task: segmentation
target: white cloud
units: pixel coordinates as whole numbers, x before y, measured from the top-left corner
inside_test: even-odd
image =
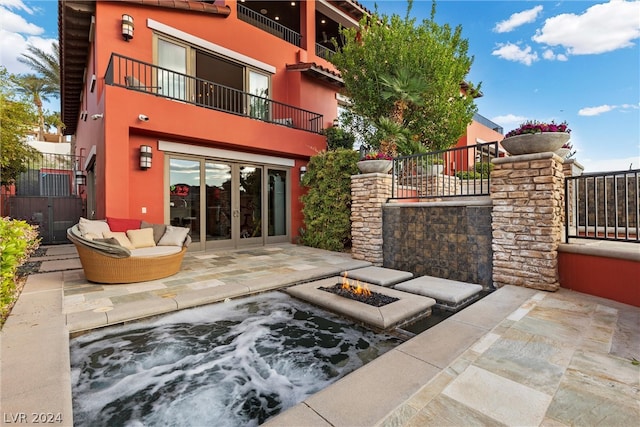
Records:
[[[503,33],[512,31],[516,28],[524,24],[530,23],[535,21],[539,14],[543,10],[543,6],[539,5],[531,9],[516,13],[512,14],[508,19],[497,23],[493,30],[495,32],[499,33]]]
[[[29,8],[22,0],[0,0],[0,7],[2,7],[15,10],[16,9],[21,10],[29,14],[33,14],[33,9]]]
[[[505,129],[509,128],[514,128],[527,120],[527,117],[510,114],[500,116],[496,116],[490,120],[500,125]]]
[[[21,16],[3,7],[0,7],[0,27],[4,31],[12,33],[16,33],[34,35],[39,35],[45,32],[43,28],[28,22]]]
[[[522,48],[516,44],[510,43],[498,44],[496,49],[491,54],[500,58],[515,62],[519,62],[528,66],[538,60],[538,54],[532,51],[531,47],[529,46]]]
[[[543,52],[542,57],[546,60],[552,60],[561,61],[563,62],[568,60],[567,56],[563,54],[555,54],[551,49],[547,49]]]
[[[593,107],[587,107],[583,108],[578,111],[578,115],[583,116],[595,116],[611,111],[618,107],[608,105],[604,105]]]
[[[537,42],[553,46],[563,46],[570,55],[600,54],[635,45],[632,41],[640,37],[640,1],[631,1],[613,0],[608,3],[598,4],[588,8],[582,15],[570,14],[561,14],[546,20],[542,29],[538,29],[532,39]]]

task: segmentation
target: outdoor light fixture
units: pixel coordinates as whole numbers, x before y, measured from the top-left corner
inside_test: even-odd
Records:
[[[300,169],[300,181],[302,181],[305,175],[307,170],[306,166],[301,166]]]
[[[77,185],[86,185],[86,177],[82,172],[81,170],[76,170],[75,173],[75,180]]]
[[[146,170],[150,168],[152,163],[152,150],[151,146],[146,145],[142,145],[141,147],[140,145],[140,167],[142,170]]]
[[[133,17],[127,14],[123,14],[122,17],[122,35],[125,41],[129,42],[128,41],[133,38],[134,28],[134,21]]]

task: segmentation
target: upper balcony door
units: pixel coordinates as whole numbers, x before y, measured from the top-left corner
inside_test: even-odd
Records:
[[[176,99],[188,101],[192,101],[189,92],[185,75],[189,73],[188,47],[162,39],[158,39],[157,50],[157,62],[158,66],[171,71],[158,70],[157,80],[158,92],[162,95]]]

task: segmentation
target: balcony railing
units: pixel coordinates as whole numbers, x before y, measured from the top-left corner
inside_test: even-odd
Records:
[[[335,51],[320,44],[316,44],[315,50],[316,56],[320,57],[326,60],[330,61],[332,56],[336,53]]]
[[[301,47],[301,35],[298,33],[282,25],[277,22],[266,17],[238,3],[237,6],[237,13],[239,19],[265,31],[296,46]]]
[[[322,134],[323,119],[322,115],[209,81],[177,72],[116,54],[112,54],[105,77],[106,84],[116,86],[165,98],[177,100],[207,108],[272,123],[319,134]]]
[[[640,182],[640,169],[634,170],[583,175],[574,177],[568,177],[565,181],[565,191],[566,197],[565,210],[566,238],[577,238],[620,241],[640,243]]]
[[[414,200],[464,196],[480,196],[489,195],[491,160],[498,156],[498,142],[492,142],[415,155],[398,157],[393,160],[392,199],[409,199]]]
[[[501,134],[505,134],[504,133],[503,127],[490,120],[479,114],[475,113],[473,117],[473,120],[497,132]]]

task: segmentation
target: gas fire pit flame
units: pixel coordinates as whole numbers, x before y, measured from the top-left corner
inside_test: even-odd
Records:
[[[357,279],[355,286],[351,284],[347,278],[347,273],[345,272],[343,277],[342,284],[342,290],[352,293],[356,295],[370,296],[373,295],[366,284],[361,285]]]

